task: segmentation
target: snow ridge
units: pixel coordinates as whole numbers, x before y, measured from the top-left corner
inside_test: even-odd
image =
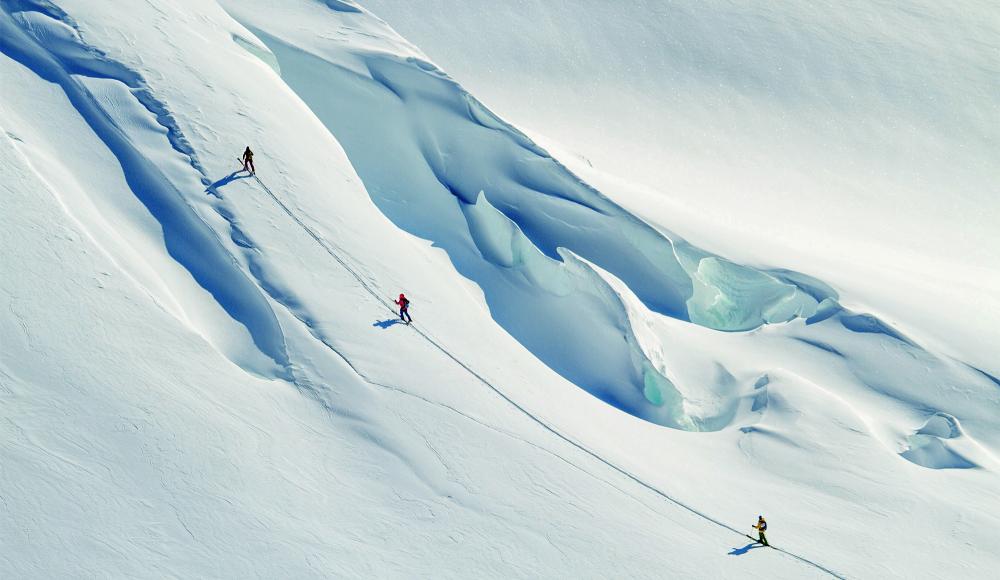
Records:
[[[133,98],[163,126],[172,151],[181,153],[205,185],[209,182],[194,153],[165,106],[153,98],[138,75],[84,44],[66,14],[47,3],[16,3],[15,8],[36,8],[31,11],[0,11],[0,32],[4,40],[0,50],[47,80],[59,85],[87,123],[118,159],[132,191],[160,224],[168,251],[233,319],[245,327],[257,348],[277,365],[279,369],[269,369],[250,362],[221,344],[216,345],[236,362],[254,373],[287,375],[289,361],[280,327],[265,300],[217,239],[212,229],[185,201],[178,188],[164,171],[170,171],[170,161],[157,158],[129,133],[136,116],[128,117],[129,98]],[[210,337],[218,333],[212,329],[202,328],[204,334]],[[108,111],[125,113],[123,117],[115,118]],[[112,108],[100,102],[101,98],[111,101]]]
[[[340,48],[295,45],[244,22],[277,56],[284,79],[344,146],[378,208],[398,226],[445,249],[458,272],[483,289],[493,319],[548,366],[603,401],[645,420],[684,430],[718,430],[758,415],[746,404],[747,413],[735,412],[757,395],[753,385],[759,371],[747,382],[726,379],[705,385],[679,381],[674,366],[681,357],[678,342],[666,343],[663,356],[640,347],[633,330],[663,316],[717,330],[778,333],[825,354],[837,354],[858,382],[911,408],[957,413],[959,407],[985,421],[981,407],[934,393],[934,388],[911,390],[912,381],[931,386],[936,379],[920,378],[920,360],[954,383],[967,385],[987,400],[996,397],[983,380],[920,346],[874,316],[844,309],[834,288],[807,275],[782,269],[767,271],[737,264],[654,229],[589,186],[520,132],[503,123],[438,68],[416,57],[402,57],[370,50],[344,54]],[[856,346],[858,336],[873,336],[888,347],[914,353],[914,359],[891,358],[908,371],[886,378],[885,364]],[[878,427],[878,436],[893,452],[902,441],[898,432],[914,422],[911,410]],[[643,308],[638,321],[628,314],[621,298],[590,265],[620,280]],[[699,411],[691,405],[707,393],[725,401]],[[387,160],[393,160],[393,172],[383,169]],[[722,377],[733,375],[722,367]]]

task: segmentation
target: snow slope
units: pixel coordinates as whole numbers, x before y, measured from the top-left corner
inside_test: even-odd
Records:
[[[737,261],[801,270],[834,285],[853,306],[876,311],[935,345],[999,373],[1000,313],[1000,164],[995,153],[1000,147],[1000,14],[994,2],[975,0],[949,3],[915,0],[896,2],[726,2],[695,0],[456,2],[447,1],[361,0],[363,4],[413,42],[493,110],[546,145],[583,178],[641,217]]]
[[[3,175],[1,374],[5,432],[0,479],[6,513],[4,577],[135,576],[145,577],[682,576],[984,576],[998,561],[990,545],[1000,514],[981,506],[997,505],[998,391],[994,371],[911,338],[872,314],[840,306],[838,292],[820,280],[780,268],[752,269],[701,249],[656,223],[642,220],[558,157],[487,109],[410,44],[360,7],[334,2],[172,2],[121,7],[91,2],[4,2],[0,14]],[[768,515],[777,552],[753,549],[742,535],[759,511]],[[396,325],[388,300],[402,289],[414,300],[415,327]],[[248,143],[255,149],[259,180],[236,172],[235,155]]]

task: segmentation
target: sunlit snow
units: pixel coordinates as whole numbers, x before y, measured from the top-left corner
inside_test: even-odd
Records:
[[[736,7],[724,3],[476,2],[180,0],[152,3],[0,0],[0,425],[1,577],[91,577],[504,577],[989,577],[1000,561],[994,537],[1000,528],[1000,335],[997,178],[997,74],[989,4],[824,7],[816,12],[795,2]],[[748,537],[758,514],[766,514],[773,550],[755,546]],[[412,301],[413,326],[400,324],[391,300],[403,291]],[[248,144],[255,151],[256,177],[236,159]],[[916,69],[927,56],[936,78]],[[967,43],[932,43],[932,33]]]

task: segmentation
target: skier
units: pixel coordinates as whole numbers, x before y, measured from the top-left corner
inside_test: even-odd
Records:
[[[409,324],[412,322],[412,318],[408,312],[408,306],[410,302],[403,293],[400,293],[399,298],[394,301],[399,307],[400,310],[399,313],[400,318],[404,323]]]
[[[255,168],[253,162],[253,153],[251,149],[247,146],[242,158],[244,165],[244,170],[252,174],[255,174]]]
[[[767,524],[763,516],[764,515],[759,515],[757,524],[752,526],[754,528],[758,530],[759,538],[759,542],[765,546],[769,546],[766,537],[765,532],[767,528]]]

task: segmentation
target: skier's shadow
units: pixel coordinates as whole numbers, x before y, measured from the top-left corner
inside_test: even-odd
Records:
[[[249,178],[250,174],[241,169],[234,172],[218,180],[206,187],[205,192],[216,196],[217,197],[221,197],[217,190],[222,187],[236,180]],[[239,175],[244,173],[244,175]]]
[[[739,556],[745,554],[752,549],[764,547],[761,544],[753,542],[741,548],[734,548],[726,555],[735,556]]]
[[[401,319],[395,318],[393,319],[388,319],[374,322],[372,326],[377,327],[384,329],[388,329],[390,327],[401,323]]]

